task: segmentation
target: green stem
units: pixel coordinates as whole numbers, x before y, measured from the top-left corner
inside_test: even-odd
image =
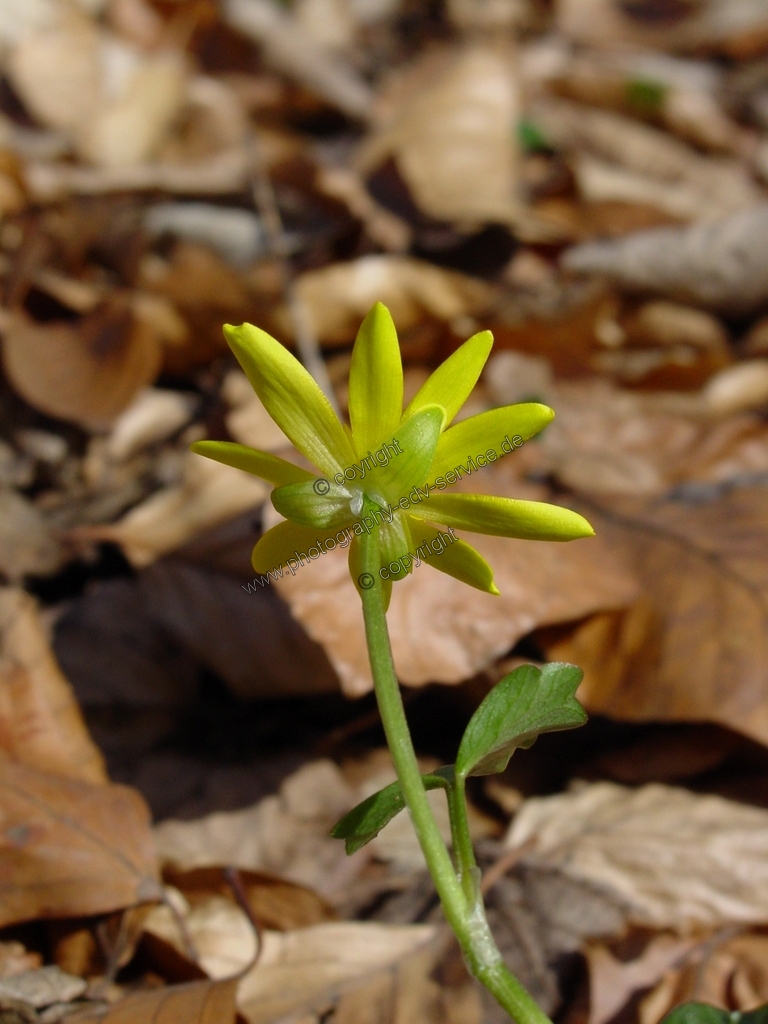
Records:
[[[481,897],[476,885],[476,868],[467,824],[463,783],[449,793],[456,860],[463,878],[459,880],[427,799],[411,738],[392,658],[380,574],[379,543],[375,533],[360,536],[360,580],[365,576],[374,581],[370,587],[361,591],[367,643],[377,700],[388,745],[408,809],[446,918],[457,938],[471,973],[483,984],[518,1024],[551,1024],[550,1020],[504,964],[487,922]],[[457,818],[458,802],[462,805]]]

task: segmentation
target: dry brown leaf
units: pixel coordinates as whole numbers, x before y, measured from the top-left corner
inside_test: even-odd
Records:
[[[438,220],[470,224],[491,221],[509,224],[520,214],[516,195],[517,155],[510,126],[519,117],[519,103],[511,53],[489,45],[470,45],[463,48],[429,53],[393,82],[379,99],[379,129],[364,145],[357,163],[361,173],[367,174],[392,157],[421,212]]]
[[[240,974],[254,961],[259,945],[258,937],[244,910],[226,897],[217,895],[210,896],[191,907],[179,891],[165,890],[168,903],[155,906],[144,921],[144,932],[154,939],[158,939],[170,945],[182,956],[188,956],[188,950],[194,949],[196,962],[209,978],[222,979]]]
[[[767,243],[768,203],[711,224],[700,224],[679,228],[662,228],[639,232],[622,239],[584,243],[565,252],[562,263],[567,270],[601,275],[631,291],[654,293],[726,313],[748,313],[756,310],[768,300],[768,250]]]
[[[338,766],[327,760],[308,763],[284,781],[278,794],[267,797],[253,807],[233,812],[218,812],[194,821],[164,820],[154,830],[160,859],[180,869],[226,864],[245,869],[271,872],[325,896],[344,878],[356,874],[359,862],[347,860],[342,844],[329,836],[331,826],[358,801],[357,792],[346,782]]]
[[[556,373],[566,376],[582,375],[593,367],[594,354],[600,351],[600,339],[605,322],[614,323],[620,306],[617,297],[596,281],[583,282],[569,282],[553,289],[545,288],[529,295],[503,294],[490,316],[483,318],[483,325],[494,333],[496,352],[506,348],[548,359]]]
[[[578,695],[589,710],[627,721],[708,721],[723,724],[765,743],[768,738],[768,707],[764,685],[768,654],[768,493],[764,487],[753,486],[703,493],[686,502],[684,495],[647,502],[627,499],[587,510],[598,532],[613,549],[629,553],[644,596],[627,612],[605,613],[589,619],[569,633],[542,637],[549,658],[578,663],[586,673]]]
[[[238,1006],[250,1024],[267,1024],[290,1013],[307,1012],[369,976],[410,956],[434,936],[434,927],[425,925],[391,926],[367,922],[340,922],[320,925],[287,933],[265,932],[259,962],[241,980],[238,990]]]
[[[669,17],[643,18],[631,5],[617,4],[607,0],[559,0],[557,7],[557,23],[559,30],[576,41],[601,46],[642,46],[673,50],[684,49],[694,50],[703,48],[720,50],[735,56],[745,56],[760,53],[768,34],[768,15],[761,0],[705,0],[687,5],[681,10],[669,8]]]
[[[182,55],[172,52],[142,53],[107,33],[101,32],[86,18],[71,16],[63,23],[25,38],[10,54],[9,68],[12,80],[23,102],[44,126],[66,132],[82,158],[109,167],[137,164],[154,155],[184,101],[186,90],[186,71]]]
[[[467,590],[465,584],[423,565],[394,588],[388,619],[398,677],[412,687],[432,682],[457,683],[471,677],[510,650],[517,640],[539,625],[577,619],[586,608],[601,609],[623,607],[634,598],[635,583],[601,537],[566,545],[553,542],[530,542],[472,534],[468,539],[493,567],[500,597]],[[346,553],[337,549],[277,582],[278,589],[311,637],[324,647],[348,695],[357,696],[370,691],[372,684],[358,596],[348,572]],[[469,491],[537,499],[547,498],[543,489],[511,482],[503,470],[493,470],[472,479]]]
[[[138,567],[145,566],[190,540],[203,531],[226,521],[249,509],[258,507],[267,496],[268,488],[260,479],[244,473],[233,473],[230,468],[186,452],[183,459],[182,481],[157,492],[127,513],[121,520],[112,525],[76,528],[72,534],[83,540],[108,540],[120,545],[131,562]]]
[[[68,1003],[79,997],[86,991],[87,984],[84,979],[67,973],[54,964],[25,972],[0,981],[0,997],[16,999],[37,1009],[61,1003]]]
[[[504,842],[512,849],[532,840],[536,846],[524,857],[526,865],[598,888],[626,912],[630,924],[679,931],[722,926],[729,923],[760,924],[768,912],[768,811],[655,783],[632,790],[606,781],[589,785],[581,784],[567,793],[527,800],[518,813]]]
[[[41,954],[37,952],[29,952],[21,942],[12,940],[7,942],[0,942],[0,978],[6,978],[29,970],[33,970],[41,966],[42,962]]]
[[[216,153],[212,156],[179,164],[154,162],[108,167],[93,167],[61,162],[49,162],[42,159],[31,160],[26,164],[25,183],[32,197],[39,202],[57,201],[72,194],[97,195],[111,192],[160,190],[175,194],[231,194],[241,191],[248,179],[248,153],[244,146],[231,146]]]
[[[640,1024],[657,1024],[673,1007],[688,1001],[702,1002],[728,1010],[746,1012],[755,1010],[768,1001],[768,974],[766,970],[768,951],[768,936],[761,932],[733,936],[733,930],[724,929],[721,933],[704,940],[681,968],[668,971],[651,993],[645,997],[638,1009]]]
[[[22,580],[27,575],[45,575],[56,572],[66,560],[66,554],[51,524],[34,504],[10,486],[0,486],[0,573],[7,580],[14,583]],[[16,461],[12,454],[9,476],[14,477],[12,460]]]
[[[322,47],[282,10],[267,0],[229,0],[223,12],[223,19],[238,31],[255,40],[263,47],[269,63],[339,108],[350,117],[363,120],[369,116],[373,97],[367,84],[347,62]]]
[[[479,280],[408,257],[389,255],[369,255],[351,262],[334,264],[302,274],[296,282],[296,290],[306,309],[316,335],[321,341],[331,344],[346,343],[354,339],[361,320],[377,300],[387,305],[399,330],[403,331],[430,319],[449,322],[458,318],[476,315],[488,307],[496,292],[493,287]],[[281,312],[279,323],[286,333],[292,333],[287,312]]]
[[[312,890],[274,875],[254,871],[240,870],[238,874],[250,907],[256,919],[262,927],[279,931],[286,931],[318,924],[336,917],[330,907]],[[181,892],[193,908],[202,900],[214,895],[224,896],[231,895],[231,888],[221,868],[199,868],[188,871],[181,871],[169,867],[163,872],[165,881]]]
[[[768,359],[755,359],[743,362],[719,373],[708,382],[702,396],[709,410],[716,416],[727,416],[749,409],[759,409],[768,403]]]
[[[72,1016],[68,1018],[74,1024],[96,1021],[100,1024],[146,1024],[151,1021],[155,1024],[235,1024],[236,1014],[236,979],[215,981],[198,981],[187,984],[164,987],[132,995],[114,1005],[102,1015]]]
[[[556,92],[583,103],[611,109],[635,116],[640,115],[662,123],[671,131],[688,141],[716,153],[728,152],[738,155],[744,152],[746,137],[744,129],[725,114],[715,96],[722,81],[713,63],[687,62],[652,51],[594,50],[574,52],[550,83]],[[656,102],[651,111],[638,101],[632,86],[644,81],[651,81],[659,86]]]
[[[565,101],[550,98],[536,102],[529,115],[552,143],[574,153],[576,178],[583,198],[589,202],[620,201],[658,207],[675,218],[714,221],[760,203],[765,196],[742,163],[736,159],[706,157],[664,132],[622,115]]]
[[[184,372],[188,367],[205,363],[226,350],[221,328],[222,322],[238,323],[255,318],[242,275],[208,247],[191,241],[179,240],[165,260],[154,253],[144,258],[138,270],[144,288],[153,295],[171,303],[182,317],[188,331],[183,344],[171,348],[166,352],[165,367],[171,372]]]
[[[605,1024],[615,1016],[636,992],[651,987],[668,971],[677,965],[695,945],[697,940],[689,938],[685,939],[668,933],[663,933],[653,937],[639,956],[630,960],[618,959],[608,946],[601,943],[588,943],[585,950],[589,974],[590,1002],[589,1024]]]
[[[106,912],[161,897],[147,807],[138,793],[124,786],[89,783],[48,773],[3,759],[0,763],[0,819],[2,823],[4,873],[0,886],[0,926],[41,917],[76,917]]]
[[[89,737],[73,692],[55,660],[32,598],[20,590],[4,588],[0,590],[0,749],[7,757],[33,768],[90,783],[105,783],[107,779],[102,756]]]
[[[116,294],[91,314],[82,318],[77,324],[36,323],[20,312],[12,313],[2,339],[3,363],[10,382],[23,398],[36,408],[49,415],[74,422],[88,429],[105,427],[128,405],[141,388],[153,382],[160,370],[163,344],[146,322],[133,315],[127,297]]]

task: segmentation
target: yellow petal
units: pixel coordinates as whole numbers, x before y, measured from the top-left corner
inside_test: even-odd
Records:
[[[352,431],[358,455],[362,457],[371,449],[376,447],[396,430],[402,414],[403,390],[403,375],[400,349],[395,326],[389,311],[382,303],[377,301],[362,323],[353,349],[349,380],[349,413]]]
[[[270,415],[300,452],[330,477],[355,462],[353,450],[343,427],[325,396],[310,374],[286,348],[265,332],[249,323],[236,327],[225,325],[224,334],[248,379]]]
[[[459,477],[491,463],[515,450],[537,433],[553,419],[554,413],[549,407],[536,403],[521,403],[491,410],[466,419],[441,434],[429,475],[430,483],[447,472],[456,471]]]
[[[239,444],[231,442],[202,440],[195,442],[190,446],[193,452],[260,477],[278,487],[307,480],[314,479],[312,474],[277,456]]]
[[[286,521],[278,524],[262,536],[255,546],[252,553],[252,564],[255,571],[261,574],[276,572],[280,576],[289,574],[294,575],[311,562],[337,547],[346,548],[350,545],[351,530],[318,529],[305,527]]]
[[[441,406],[445,411],[443,429],[449,425],[472,391],[489,356],[493,343],[493,337],[490,331],[486,330],[472,336],[432,373],[405,410],[404,418],[408,418],[426,406],[436,404]]]
[[[494,583],[493,570],[483,557],[470,545],[448,533],[441,531],[436,527],[414,518],[409,518],[409,525],[413,543],[412,551],[431,566],[479,590],[496,595],[500,594]]]
[[[586,519],[572,510],[546,503],[475,494],[438,494],[410,507],[409,516],[472,532],[525,539],[562,541],[592,536],[595,532]]]

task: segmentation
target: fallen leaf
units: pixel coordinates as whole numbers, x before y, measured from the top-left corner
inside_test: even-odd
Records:
[[[296,290],[306,309],[317,337],[326,344],[342,344],[353,340],[362,319],[375,301],[383,301],[390,310],[398,330],[403,331],[430,319],[446,322],[480,313],[489,305],[496,290],[482,281],[408,257],[392,255],[369,255],[350,262],[333,264],[300,275],[296,282]],[[280,326],[288,333],[290,324],[287,313],[280,312]]]
[[[10,487],[0,486],[0,572],[8,581],[18,582],[28,575],[47,575],[55,572],[66,560],[66,554],[51,524],[33,503]]]
[[[674,228],[660,228],[636,233],[621,239],[585,243],[567,250],[561,263],[566,270],[580,273],[599,274],[633,292],[652,293],[722,312],[744,314],[758,310],[768,299],[768,263],[765,226],[768,221],[768,205],[763,204],[714,223]]]
[[[768,936],[760,932],[733,935],[733,928],[704,939],[680,967],[667,972],[651,993],[647,995],[638,1008],[640,1024],[657,1024],[662,1017],[677,1005],[693,1000],[732,1011],[750,1012],[764,1006],[768,997],[768,977],[765,966],[768,949]]]
[[[27,1003],[38,1010],[56,1003],[70,1003],[85,992],[87,984],[84,979],[68,974],[54,964],[17,974],[0,981],[0,997],[14,998]]]
[[[158,938],[171,945],[182,956],[188,955],[189,943],[196,954],[195,961],[210,978],[221,979],[240,974],[253,962],[259,947],[259,939],[245,912],[231,900],[223,896],[211,896],[190,907],[177,892],[173,911],[168,904],[159,905],[151,910],[144,923],[144,931],[153,937]],[[186,935],[182,932],[180,921],[182,920]]]
[[[166,820],[155,827],[155,840],[161,862],[185,869],[225,864],[256,871],[268,871],[297,884],[307,886],[321,896],[327,896],[348,868],[343,845],[329,836],[331,826],[357,802],[357,795],[335,764],[325,759],[307,764],[284,781],[278,794],[267,797],[254,806],[240,811],[215,813],[194,821]],[[356,864],[349,861],[349,871],[356,871]]]
[[[550,473],[570,489],[594,499],[603,494],[626,495],[661,495],[679,489],[681,494],[701,499],[716,495],[720,488],[762,479],[762,474],[768,472],[768,433],[758,413],[718,416],[706,397],[709,384],[698,394],[645,393],[620,389],[602,379],[559,381],[550,388],[547,400],[558,413],[536,446],[521,449],[520,460],[528,459],[524,470],[540,475]],[[735,403],[753,401],[752,374],[728,387]],[[496,395],[499,402],[513,401],[514,389],[502,389],[500,375]],[[722,371],[725,384],[731,370]],[[710,379],[710,383],[720,381],[720,373]],[[752,365],[743,362],[732,369]]]
[[[768,528],[766,490],[761,486],[724,487],[698,501],[672,496],[649,503],[628,499],[588,508],[599,533],[614,551],[623,549],[630,555],[643,597],[626,612],[605,613],[587,620],[568,633],[541,637],[549,658],[573,661],[586,671],[578,697],[590,711],[629,721],[716,721],[765,743],[768,738],[768,710],[763,685],[768,657],[767,600],[768,564],[765,539]]]
[[[74,1016],[70,1018],[73,1024],[97,1021],[101,1024],[146,1024],[147,1020],[159,1024],[235,1024],[237,979],[215,981],[198,981],[183,985],[168,986],[132,995],[120,1001],[100,1015]]]
[[[683,960],[696,944],[696,939],[684,938],[668,933],[662,933],[653,937],[639,956],[629,960],[617,958],[608,946],[601,943],[588,943],[585,952],[589,974],[590,1000],[589,1024],[607,1024],[626,1004],[635,993],[655,985],[661,977]]]
[[[768,811],[735,803],[716,796],[698,794],[653,783],[633,790],[606,781],[578,787],[557,796],[528,799],[517,814],[504,843],[512,849],[534,840],[533,850],[525,855],[524,864],[541,872],[555,873],[597,887],[624,911],[630,924],[686,932],[733,923],[760,924],[768,912],[768,877],[766,853]]]
[[[608,0],[559,0],[557,7],[557,23],[559,30],[575,41],[597,45],[630,46],[645,46],[671,50],[708,48],[738,56],[746,56],[759,53],[768,32],[768,16],[759,0],[712,0],[686,5],[680,10],[673,8],[659,20],[638,16],[631,5],[615,4]]]
[[[765,197],[741,161],[726,157],[706,157],[665,132],[622,115],[558,99],[546,98],[532,106],[529,116],[551,142],[571,153],[578,185],[583,198],[589,202],[620,201],[659,207],[670,215],[681,219],[715,221],[761,203]]]
[[[331,103],[353,119],[365,119],[369,116],[373,98],[370,88],[361,76],[343,59],[320,46],[285,12],[264,0],[231,0],[224,12],[224,20],[238,31],[255,40],[264,47],[266,58],[269,63]]]
[[[9,758],[33,768],[89,783],[105,783],[107,779],[102,756],[90,738],[71,687],[55,660],[32,598],[20,590],[1,588],[0,594],[0,750]]]
[[[394,587],[388,620],[398,677],[407,685],[418,686],[431,682],[458,683],[476,674],[508,651],[522,637],[538,625],[576,619],[585,613],[578,609],[623,607],[634,598],[635,584],[601,537],[570,545],[547,542],[532,543],[473,534],[471,541],[494,568],[500,597],[473,592],[469,601],[465,584],[422,567]],[[348,572],[346,553],[337,549],[300,568],[293,578],[286,575],[275,585],[311,638],[323,645],[348,695],[359,696],[372,688],[358,596]],[[516,483],[495,469],[475,478],[464,488],[470,491],[538,499],[546,497],[542,489]]]
[[[140,389],[153,382],[160,370],[163,346],[154,331],[131,312],[129,300],[117,292],[101,306],[75,324],[63,323],[36,323],[20,311],[12,313],[2,339],[3,364],[11,384],[27,402],[48,415],[74,422],[90,430],[106,426],[129,404]]]
[[[255,317],[243,276],[210,248],[197,242],[184,239],[176,241],[166,259],[152,253],[144,258],[139,267],[139,279],[146,292],[170,303],[182,318],[188,332],[183,343],[168,348],[165,354],[165,366],[171,372],[182,372],[190,366],[197,366],[226,351],[221,328],[222,323],[239,323]]]
[[[184,454],[182,482],[162,489],[131,510],[117,524],[74,528],[72,535],[84,540],[107,540],[120,545],[131,562],[138,567],[146,566],[162,555],[174,550],[200,533],[263,503],[269,488],[258,478],[242,473],[234,473],[227,467],[188,452]]]
[[[33,970],[43,965],[40,953],[28,951],[21,942],[13,941],[0,942],[0,979],[17,975],[26,971]]]
[[[26,106],[45,126],[63,131],[68,135],[82,158],[107,166],[129,165],[139,163],[154,155],[185,99],[186,71],[180,54],[169,51],[148,54],[129,47],[117,37],[97,29],[94,24],[84,17],[71,16],[67,21],[31,35],[20,43],[10,55],[9,70],[14,85]]]
[[[287,933],[265,932],[259,962],[240,981],[238,989],[238,1006],[250,1024],[264,1024],[300,1010],[308,1011],[372,974],[411,956],[434,935],[434,927],[426,925],[391,926],[367,922],[340,922],[324,924]]]
[[[94,784],[47,773],[18,763],[0,759],[0,811],[2,826],[4,871],[0,887],[0,926],[41,917],[73,917],[97,914],[161,898],[147,809],[139,794],[125,786]]]
[[[316,924],[333,919],[335,915],[329,906],[312,890],[274,875],[254,871],[240,870],[238,874],[250,908],[261,927],[279,931],[287,931]],[[168,866],[163,873],[165,881],[181,892],[192,906],[212,895],[224,896],[231,895],[231,888],[221,868],[199,868],[188,871],[181,871]]]
[[[379,128],[363,145],[356,164],[365,176],[392,156],[420,211],[440,221],[471,223],[513,223],[520,213],[516,199],[517,156],[513,135],[509,128],[519,116],[519,101],[511,55],[491,46],[477,44],[430,53],[412,65],[379,96]]]

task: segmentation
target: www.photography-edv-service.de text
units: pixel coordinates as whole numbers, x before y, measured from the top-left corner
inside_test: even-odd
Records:
[[[353,537],[368,533],[383,522],[391,523],[396,509],[405,510],[427,498],[432,490],[442,490],[490,463],[522,446],[524,439],[519,435],[515,435],[510,439],[507,434],[501,444],[501,455],[493,449],[489,449],[484,453],[468,457],[466,464],[460,464],[451,471],[436,477],[434,483],[425,483],[423,487],[415,486],[406,496],[402,496],[394,506],[390,503],[386,508],[378,508],[363,516],[351,526],[342,528],[332,537],[317,541],[304,552],[297,551],[282,564],[253,579],[251,583],[242,585],[247,592],[256,591],[256,584],[263,587],[273,581],[282,578],[284,566],[294,576],[299,568],[331,550],[348,547]],[[364,459],[334,477],[335,482],[342,485],[355,479],[359,475],[362,480],[368,470],[374,468],[373,463],[380,466],[386,466],[391,458],[404,453],[398,442],[394,441],[367,455]],[[439,533],[437,537],[444,538],[439,552],[432,550],[433,555],[442,553],[448,545],[457,539],[450,529],[450,535]],[[318,494],[328,493],[331,484],[321,476],[313,485]],[[417,548],[416,557],[412,561],[414,567],[418,567],[427,552],[419,556]]]

